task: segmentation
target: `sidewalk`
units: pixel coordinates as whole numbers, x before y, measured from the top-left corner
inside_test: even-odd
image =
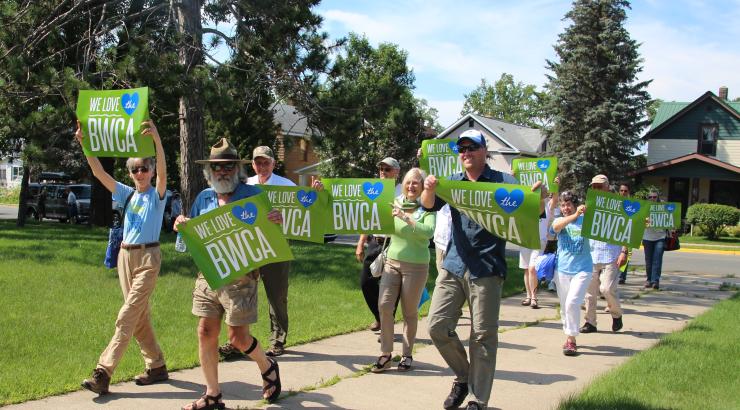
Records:
[[[535,410],[554,408],[562,397],[579,390],[598,375],[621,364],[631,356],[654,345],[662,335],[682,329],[689,321],[732,293],[717,290],[725,278],[710,275],[664,274],[660,291],[644,290],[634,278],[620,289],[625,311],[623,330],[615,334],[610,331],[611,317],[602,311],[605,301],[599,300],[599,333],[578,336],[579,357],[564,357],[561,352],[564,337],[555,309],[557,299],[554,293],[540,290],[540,310],[520,306],[520,296],[504,299],[501,307],[498,361],[490,408]],[[454,377],[431,343],[425,319],[420,322],[413,370],[407,374],[390,370],[383,374],[366,373],[366,369],[380,353],[374,332],[362,331],[289,348],[287,353],[279,358],[283,387],[281,399],[273,406],[261,401],[261,383],[256,365],[248,360],[220,364],[219,375],[227,408],[307,408],[383,409],[405,407],[423,409],[438,409],[449,392]],[[99,397],[87,390],[6,407],[13,410],[30,409],[177,409],[198,397],[204,389],[202,372],[198,368],[171,373],[169,382],[140,388],[131,382],[111,386],[111,394]],[[470,326],[466,310],[458,326],[459,336],[467,338]],[[400,334],[402,325],[396,324],[396,335]]]

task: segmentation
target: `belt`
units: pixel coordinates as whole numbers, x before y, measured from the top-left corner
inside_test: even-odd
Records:
[[[140,244],[126,244],[122,243],[121,246],[122,249],[130,250],[137,249],[141,249],[157,247],[160,245],[159,242],[150,242],[152,243]]]

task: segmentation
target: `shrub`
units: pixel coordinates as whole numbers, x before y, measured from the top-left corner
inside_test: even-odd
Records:
[[[687,223],[700,225],[702,231],[708,239],[715,239],[720,236],[725,226],[733,226],[737,224],[740,219],[740,209],[725,205],[713,204],[694,204],[687,209],[686,218]]]
[[[5,204],[18,204],[19,201],[20,187],[16,187],[14,188],[0,188],[0,203]]]

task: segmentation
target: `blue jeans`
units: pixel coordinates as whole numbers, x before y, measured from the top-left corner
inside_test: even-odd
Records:
[[[663,257],[665,240],[661,239],[656,241],[643,240],[642,242],[644,249],[646,268],[647,280],[651,283],[659,282],[661,276],[662,262]]]

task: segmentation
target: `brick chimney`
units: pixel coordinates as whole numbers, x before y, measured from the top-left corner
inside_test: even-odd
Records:
[[[719,89],[719,98],[724,100],[727,101],[728,99],[728,87],[726,86],[721,86]]]

